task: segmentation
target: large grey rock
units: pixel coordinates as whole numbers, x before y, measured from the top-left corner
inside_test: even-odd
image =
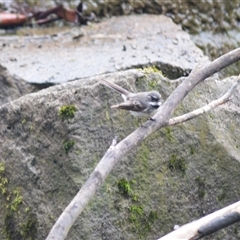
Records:
[[[54,35],[43,36],[17,37],[0,38],[0,43],[3,42],[1,47],[0,62],[9,69],[10,72],[16,74],[29,82],[40,83],[60,83],[81,78],[94,76],[98,74],[109,73],[146,65],[155,65],[161,68],[164,74],[168,73],[168,78],[176,78],[183,75],[187,75],[198,61],[209,61],[207,57],[203,55],[202,51],[195,46],[188,34],[182,31],[180,26],[174,24],[171,19],[164,16],[150,15],[133,15],[109,19],[97,24],[93,24],[81,27],[81,32],[78,28],[58,34],[58,38]]]
[[[1,197],[0,209],[2,216],[0,221],[1,231],[1,239],[28,239],[44,239],[58,216],[71,200],[88,177],[111,143],[112,139],[118,134],[120,141],[139,126],[139,122],[126,112],[109,109],[110,105],[122,100],[121,97],[96,82],[103,77],[129,89],[141,91],[153,88],[160,91],[164,99],[171,93],[178,83],[165,80],[159,73],[146,74],[138,70],[129,70],[121,72],[63,84],[27,95],[0,107],[0,151],[1,165],[5,164],[5,171],[0,170],[1,182],[4,177],[9,181],[0,188],[6,191]],[[198,118],[177,126],[164,128],[155,133],[130,153],[114,168],[96,196],[77,221],[71,230],[67,239],[155,239],[172,230],[175,224],[181,225],[227,205],[239,199],[240,144],[239,120],[240,112],[239,88],[232,101]],[[175,115],[184,113],[204,105],[208,102],[221,96],[236,79],[232,78],[221,81],[206,81],[187,97],[178,108]],[[214,235],[214,239],[238,239],[239,235],[233,226]],[[77,110],[73,118],[62,120],[58,111],[67,105],[74,105]],[[123,194],[118,187],[121,179],[129,182],[131,190]],[[14,204],[14,199],[22,199],[22,203]]]
[[[94,11],[97,17],[105,17],[109,18],[110,16],[129,15],[136,13],[141,14],[145,13],[150,14],[161,14],[170,17],[176,24],[181,25],[182,29],[191,34],[191,37],[195,44],[203,50],[205,54],[214,59],[231,50],[238,47],[240,43],[239,30],[239,24],[240,8],[239,1],[220,1],[216,0],[210,1],[201,0],[193,2],[175,0],[169,1],[155,1],[143,0],[139,1],[119,0],[92,0],[83,2],[83,13],[87,15]],[[28,1],[29,4],[34,6],[38,10],[45,10],[56,5],[55,1],[34,2]],[[238,74],[239,62],[221,72],[226,76]],[[79,0],[72,0],[68,2],[64,1],[63,3],[65,7],[74,9],[79,4]],[[9,7],[14,0],[9,0],[0,2],[0,7],[6,5],[7,10],[16,10]],[[62,22],[61,20],[57,23],[62,26]],[[36,29],[34,29],[32,34],[36,34]],[[25,31],[20,31],[20,35]],[[28,36],[31,32],[27,31]]]

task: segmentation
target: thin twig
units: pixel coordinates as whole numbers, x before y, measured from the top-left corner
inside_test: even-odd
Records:
[[[170,119],[167,125],[170,126],[175,125],[180,123],[185,122],[194,118],[205,113],[218,106],[229,101],[230,98],[233,93],[236,89],[240,82],[239,78],[238,77],[238,82],[233,85],[223,96],[218,99],[211,102],[203,107],[197,109],[193,111],[183,115]]]

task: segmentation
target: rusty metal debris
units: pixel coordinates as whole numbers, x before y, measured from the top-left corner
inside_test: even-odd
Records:
[[[64,20],[78,24],[86,24],[87,22],[95,19],[95,15],[93,13],[89,16],[88,17],[83,15],[82,12],[82,2],[80,2],[76,9],[73,10],[64,8],[62,4],[59,5],[55,7],[45,11],[36,11],[28,6],[14,6],[15,10],[16,8],[17,13],[12,13],[0,12],[0,28],[6,28],[19,26],[26,25],[32,25],[33,19],[35,24],[40,25],[52,22],[57,20],[64,19]],[[55,17],[48,17],[52,14],[55,14]]]

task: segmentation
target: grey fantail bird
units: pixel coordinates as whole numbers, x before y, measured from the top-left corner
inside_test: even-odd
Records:
[[[124,100],[124,102],[114,105],[111,106],[111,108],[121,109],[129,111],[133,116],[138,117],[148,116],[152,116],[154,115],[161,104],[161,95],[156,91],[133,93],[123,88],[112,82],[105,80],[100,80],[99,82],[103,84],[117,92],[121,94]]]

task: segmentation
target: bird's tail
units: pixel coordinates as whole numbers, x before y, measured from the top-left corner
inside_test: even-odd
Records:
[[[131,93],[131,92],[123,88],[112,82],[102,79],[103,80],[99,80],[99,82],[110,88],[115,91],[123,95],[127,95]]]

